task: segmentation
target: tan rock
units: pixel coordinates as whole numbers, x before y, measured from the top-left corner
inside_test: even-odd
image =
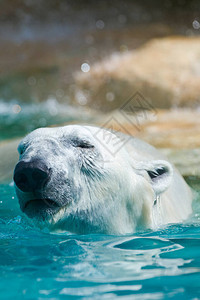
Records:
[[[183,109],[170,110],[158,110],[152,114],[150,111],[146,115],[139,111],[139,115],[134,114],[129,121],[119,110],[109,114],[101,120],[98,125],[126,133],[133,136],[138,137],[144,140],[162,151],[168,158],[179,170],[183,176],[188,177],[194,176],[196,180],[200,178],[200,111],[189,109]],[[139,120],[139,122],[134,122],[135,120]]]
[[[200,147],[200,111],[191,109],[179,108],[180,109],[164,110],[157,110],[153,112],[149,111],[146,115],[142,111],[134,114],[130,117],[130,115],[124,115],[121,111],[115,111],[104,116],[104,118],[98,121],[98,125],[103,127],[112,128],[117,131],[121,131],[127,134],[135,136],[141,138],[158,148],[185,149],[192,149]],[[127,116],[130,118],[128,120]]]
[[[198,183],[198,189],[200,189],[199,185],[200,175],[200,148],[196,148],[194,149],[162,149],[162,151],[168,158],[177,168],[182,175],[183,176],[194,182],[197,181]]]
[[[159,148],[185,149],[192,149],[200,147],[200,111],[179,109],[180,110],[164,111],[158,111],[155,121],[148,121],[142,126],[141,130],[138,134],[139,136],[155,146]]]
[[[77,94],[81,92],[85,95],[88,100],[88,104],[105,111],[109,109],[115,109],[120,107],[126,100],[131,95],[138,91],[156,107],[161,108],[166,108],[180,106],[189,106],[193,105],[196,107],[200,102],[200,37],[172,37],[153,39],[139,49],[123,53],[117,53],[93,65],[88,73],[76,73],[75,78],[77,89]]]
[[[195,182],[200,179],[200,111],[188,110],[179,109],[174,111],[159,111],[157,115],[157,120],[152,122],[148,122],[143,126],[138,134],[139,137],[145,140],[161,150],[168,158],[176,166],[183,176],[188,178],[192,185]],[[197,179],[190,179],[191,176],[195,177]]]

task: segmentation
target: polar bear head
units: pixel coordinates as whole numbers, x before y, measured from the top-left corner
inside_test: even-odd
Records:
[[[18,149],[20,157],[14,172],[15,187],[21,210],[29,217],[33,219],[40,226],[47,226],[51,229],[67,230],[72,232],[81,233],[98,232],[123,234],[133,232],[138,226],[151,226],[152,220],[152,207],[155,199],[169,187],[172,176],[172,168],[168,162],[159,160],[157,161],[137,160],[129,154],[126,147],[122,145],[115,153],[114,148],[116,143],[120,142],[122,138],[107,130],[89,126],[70,125],[56,128],[40,128],[27,135],[20,143]],[[109,135],[109,146],[104,139],[105,135]]]

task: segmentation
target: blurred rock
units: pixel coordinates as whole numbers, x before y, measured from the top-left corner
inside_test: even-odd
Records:
[[[155,121],[149,121],[147,120],[145,124],[141,126],[141,131],[137,134],[148,142],[159,148],[184,149],[192,149],[200,147],[200,111],[193,110],[179,109],[176,110],[166,111],[161,110],[157,112]]]
[[[105,116],[98,125],[103,127],[108,128],[141,138],[158,148],[183,149],[189,149],[200,148],[200,110],[196,110],[180,108],[181,109],[163,110],[158,110],[154,112],[149,111],[146,115],[142,112],[132,114],[131,118],[127,119],[127,116],[120,111],[115,111],[106,115]],[[135,122],[137,119],[137,123]]]
[[[176,150],[178,149],[163,149],[162,151],[168,158],[177,168],[184,177],[198,177],[200,180],[200,167],[199,169],[200,163],[200,148],[196,148],[194,149],[182,149]]]
[[[143,111],[137,114],[133,114],[131,118],[127,119],[127,116],[118,111],[111,113],[104,117],[98,125],[101,126],[128,134],[142,139],[159,149],[165,154],[172,163],[174,163],[184,177],[195,176],[196,178],[200,178],[200,110],[198,111],[190,109],[178,109],[174,110],[158,110],[153,112],[149,111],[146,115]]]
[[[24,102],[41,102],[53,96],[57,101],[65,103],[71,103],[70,96],[73,95],[76,88],[73,78],[73,72],[81,70],[81,66],[85,61],[94,62],[117,50],[121,52],[141,46],[148,40],[155,36],[160,37],[168,35],[174,32],[171,27],[161,24],[149,24],[148,28],[143,25],[126,28],[107,28],[103,30],[92,30],[79,24],[83,31],[77,31],[76,23],[72,24],[65,23],[60,27],[55,24],[41,24],[37,26],[7,27],[0,24],[4,36],[0,36],[0,66],[0,97],[6,100],[17,99]]]
[[[153,39],[149,42],[137,50],[114,54],[103,60],[90,66],[90,71],[86,73],[82,72],[75,73],[75,80],[77,88],[75,96],[75,101],[79,101],[76,96],[82,93],[87,98],[88,104],[96,108],[99,108],[105,111],[120,108],[128,98],[136,92],[140,92],[144,98],[149,100],[154,107],[163,108],[189,106],[197,107],[200,103],[200,37],[180,37],[173,37]]]
[[[179,109],[180,110],[164,111],[158,111],[157,116],[157,120],[151,122],[147,122],[143,126],[138,134],[138,136],[161,150],[168,158],[176,166],[183,176],[190,180],[192,179],[187,177],[193,176],[200,179],[200,111],[193,110]]]

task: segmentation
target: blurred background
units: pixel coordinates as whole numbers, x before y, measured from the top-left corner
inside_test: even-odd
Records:
[[[199,40],[200,26],[200,2],[196,0],[168,0],[160,1],[156,0],[146,1],[132,0],[100,1],[28,0],[11,0],[9,1],[0,1],[0,140],[21,136],[37,127],[66,122],[95,122],[99,115],[120,108],[131,95],[138,91],[156,108],[168,109],[183,107],[192,108],[198,111],[200,100],[200,44]]]

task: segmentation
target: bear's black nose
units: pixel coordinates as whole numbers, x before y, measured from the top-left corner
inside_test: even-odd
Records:
[[[48,179],[49,175],[49,170],[48,168],[42,160],[33,160],[29,162],[21,161],[16,165],[14,172],[14,181],[16,185],[21,191],[26,192],[31,192],[35,190],[41,190],[44,186]]]

